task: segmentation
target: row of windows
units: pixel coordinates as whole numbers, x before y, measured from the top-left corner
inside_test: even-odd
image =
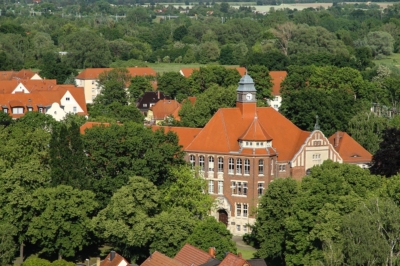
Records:
[[[241,231],[241,225],[236,225],[236,229],[237,231]],[[243,232],[247,232],[247,225],[243,225]]]
[[[13,107],[12,110],[12,114],[23,114],[24,112],[24,107]],[[41,107],[38,107],[38,111],[39,113],[43,113],[45,112],[45,108]],[[29,112],[33,111],[33,108],[31,107],[27,107],[27,111]],[[77,112],[77,108],[75,105],[73,108],[73,112],[75,113]],[[8,108],[4,108],[3,111],[4,113],[8,113]],[[53,113],[56,114],[56,113],[57,112]]]
[[[235,196],[247,196],[248,192],[248,183],[243,181],[232,181],[231,184],[232,195]],[[210,180],[208,182],[208,191],[211,195],[215,193],[215,187],[214,185],[216,181]],[[223,195],[224,185],[224,181],[217,181],[217,194]],[[263,182],[259,182],[257,188],[258,197],[262,195],[264,191],[264,184]]]
[[[243,160],[239,158],[236,161],[236,168],[235,165],[235,158],[229,158],[228,163],[228,174],[234,175],[235,173],[238,175],[243,173],[246,175],[250,175],[250,159],[244,159],[244,166],[243,164]],[[218,156],[218,161],[217,170],[220,174],[224,172],[224,158]],[[264,175],[264,160],[260,159],[258,162],[258,175]],[[214,157],[210,156],[208,159],[208,171],[214,172]],[[199,166],[201,171],[205,171],[205,156],[201,155],[199,157]],[[190,162],[192,167],[196,167],[196,160],[194,155],[190,155]],[[279,172],[286,172],[286,164],[279,164]],[[273,175],[273,162],[271,162],[271,172]]]

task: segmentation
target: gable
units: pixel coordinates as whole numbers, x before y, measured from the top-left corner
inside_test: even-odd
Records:
[[[11,93],[13,94],[18,93],[30,93],[28,89],[21,83],[19,83]]]

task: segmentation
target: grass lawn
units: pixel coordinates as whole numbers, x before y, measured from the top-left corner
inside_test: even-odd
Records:
[[[396,54],[392,54],[392,55],[382,59],[377,60],[373,60],[374,63],[378,64],[382,64],[390,67],[391,66],[400,67],[400,53],[394,53]]]
[[[198,64],[194,64],[166,63],[147,63],[145,64],[152,68],[158,73],[171,72],[179,72],[180,69],[185,68],[198,68],[207,65]],[[226,66],[229,67],[238,67],[236,66]]]
[[[242,257],[245,259],[249,259],[253,258],[253,253],[254,255],[255,250],[244,249],[238,248],[237,248],[237,252],[242,254]]]

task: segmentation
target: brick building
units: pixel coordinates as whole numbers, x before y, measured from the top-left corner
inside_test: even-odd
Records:
[[[336,162],[357,164],[361,167],[366,167],[371,160],[372,155],[346,133],[338,132],[328,139],[316,126],[314,131],[310,132],[301,130],[272,107],[256,107],[256,91],[252,77],[245,75],[241,78],[237,91],[237,103],[235,108],[220,108],[203,129],[165,127],[166,131],[172,130],[176,132],[186,153],[186,158],[194,167],[198,167],[203,174],[208,183],[208,192],[216,198],[216,208],[212,213],[218,220],[226,224],[229,230],[235,235],[242,235],[248,232],[248,225],[255,222],[255,211],[259,198],[267,187],[275,178],[292,177],[299,180],[308,173],[309,169],[328,159]]]

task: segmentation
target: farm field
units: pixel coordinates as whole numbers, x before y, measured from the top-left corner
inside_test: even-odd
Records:
[[[179,72],[180,69],[185,68],[198,68],[207,65],[201,64],[194,64],[166,63],[146,63],[148,66],[149,67],[153,68],[156,72],[161,74],[165,72]],[[226,66],[229,67],[239,67],[237,66]],[[213,65],[218,65],[216,64],[210,64]]]

